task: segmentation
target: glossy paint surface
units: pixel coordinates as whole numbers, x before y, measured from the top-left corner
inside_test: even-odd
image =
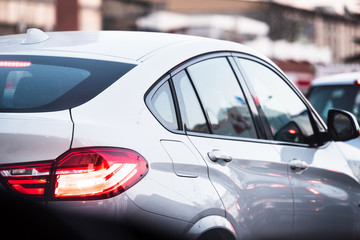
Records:
[[[287,174],[287,164],[281,162],[280,156],[271,145],[257,142],[237,141],[232,141],[213,138],[191,137],[190,139],[206,160],[209,167],[209,176],[220,196],[227,211],[227,218],[241,235],[238,237],[247,237],[253,239],[260,239],[268,236],[281,237],[292,235],[293,217],[293,203],[292,192]],[[216,162],[211,161],[206,154],[214,149],[218,149],[229,154],[232,158],[231,162],[220,160]]]
[[[315,233],[319,236],[332,239],[336,238],[355,239],[359,236],[358,228],[359,222],[359,185],[354,175],[347,162],[334,142],[317,149],[291,146],[275,146],[282,158],[283,163],[287,161],[291,164],[294,160],[300,160],[303,164],[298,167],[289,167],[289,176],[293,192],[294,200],[294,230],[296,239],[302,239],[305,237],[311,237]]]
[[[71,142],[73,125],[71,120],[69,110],[64,111],[47,113],[0,113],[0,146],[1,164],[8,163],[26,162],[55,159],[65,151],[70,148]]]
[[[241,54],[259,59],[272,67],[279,76],[283,73],[263,56],[239,44],[195,37],[149,33],[103,32],[99,33],[49,33],[50,38],[41,44],[20,46],[23,35],[0,38],[0,53],[15,54],[70,56],[132,63],[138,65],[93,99],[73,109],[60,112],[36,113],[0,113],[0,164],[21,163],[32,161],[55,160],[70,148],[99,147],[113,147],[135,150],[148,161],[148,173],[136,184],[121,194],[108,199],[75,201],[49,201],[46,205],[57,209],[95,216],[115,221],[128,220],[158,229],[165,229],[179,236],[186,236],[193,240],[213,229],[222,230],[237,239],[311,239],[315,237],[347,235],[347,239],[359,239],[360,169],[360,153],[350,146],[330,141],[319,146],[275,141],[268,136],[264,124],[259,139],[253,134],[249,137],[229,136],[212,134],[187,132],[182,129],[169,129],[158,120],[146,103],[146,97],[151,89],[169,79],[173,71],[182,71],[181,64],[216,53],[221,55],[225,62],[234,64],[235,60],[230,61],[232,54]],[[244,90],[244,97],[251,101],[249,111],[256,111],[259,104],[252,98],[249,90]],[[246,116],[256,118],[256,125],[264,123],[258,111]],[[242,89],[246,89],[245,75],[237,78]],[[306,105],[308,111],[312,106]]]

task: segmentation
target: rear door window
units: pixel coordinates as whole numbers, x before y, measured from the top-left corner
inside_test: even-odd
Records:
[[[210,126],[214,134],[218,135],[251,138],[257,138],[257,134],[249,108],[239,83],[227,59],[225,58],[213,58],[194,64],[187,68],[190,76],[195,86],[210,122]]]
[[[195,92],[188,76],[185,70],[184,70],[173,77],[173,81],[175,86],[176,93],[178,100],[181,113],[182,120],[184,125],[184,129],[189,132],[210,133],[210,131],[208,127],[207,122],[200,104],[197,96]]]
[[[97,95],[117,80],[136,65],[133,64],[105,61],[85,59],[81,59],[58,57],[30,56],[0,56],[0,112],[34,112],[53,111],[66,109],[74,107],[84,103]]]

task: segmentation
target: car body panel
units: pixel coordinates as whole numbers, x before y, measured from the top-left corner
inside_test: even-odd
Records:
[[[179,141],[165,140],[161,140],[161,143],[171,159],[173,164],[174,171],[178,176],[185,177],[190,177],[195,178],[199,176],[200,166],[199,160],[196,157],[194,153],[192,153],[190,149],[183,143]]]
[[[208,216],[201,219],[194,224],[190,229],[186,235],[186,239],[192,240],[194,239],[198,239],[199,236],[205,232],[211,230],[215,228],[220,228],[224,229],[230,233],[231,233],[232,237],[236,238],[236,232],[232,225],[226,218],[219,216],[214,215],[216,216]]]
[[[53,160],[55,159],[70,148],[72,139],[73,124],[70,115],[69,110],[63,110],[65,111],[41,113],[0,113],[0,144],[1,164],[28,162],[46,160]]]
[[[336,142],[336,145],[338,149],[339,149],[346,160],[357,182],[360,182],[360,141],[357,137],[357,139],[355,139],[343,142]]]
[[[171,34],[136,32],[73,32],[47,33],[50,38],[44,42],[25,45],[20,44],[26,35],[0,37],[0,54],[76,57],[131,63],[136,66],[92,99],[76,107],[59,112],[29,113],[0,113],[0,164],[21,163],[31,161],[54,160],[70,149],[94,147],[111,147],[134,150],[146,160],[148,171],[139,181],[124,192],[106,199],[48,200],[47,207],[107,219],[117,222],[128,221],[136,224],[141,223],[150,228],[166,230],[177,236],[187,236],[195,239],[214,229],[224,231],[236,239],[291,238],[295,235],[311,239],[311,233],[331,227],[329,233],[336,233],[342,226],[353,238],[359,236],[359,166],[356,153],[332,142],[317,146],[272,141],[268,135],[262,134],[261,139],[235,137],[186,132],[180,129],[175,130],[166,128],[147,105],[146,98],[150,91],[183,69],[183,64],[191,64],[204,57],[225,56],[245,93],[245,97],[251,106],[250,111],[260,110],[252,95],[245,75],[240,77],[242,69],[237,69],[235,61],[232,57],[241,54],[269,66],[285,80],[283,72],[264,56],[242,45],[231,42]],[[301,160],[300,165],[306,163],[308,168],[303,171],[294,171],[290,169],[293,159]],[[259,112],[255,112],[257,129],[267,129]],[[222,153],[225,157],[211,160],[209,156],[212,152]],[[313,108],[298,94],[311,113]],[[320,119],[317,124],[325,131],[326,127]],[[341,223],[331,222],[336,217]],[[296,88],[289,84],[291,91]]]
[[[208,179],[206,164],[198,155],[186,136],[174,134],[165,129],[153,116],[148,110],[144,102],[135,101],[137,97],[143,99],[141,94],[134,90],[133,94],[122,94],[123,90],[132,92],[131,86],[125,88],[126,81],[119,81],[97,97],[95,101],[91,101],[72,110],[73,120],[76,126],[74,130],[73,148],[89,146],[121,146],[122,148],[135,149],[149,162],[149,171],[144,179],[126,191],[130,199],[140,208],[146,211],[167,216],[192,223],[209,214],[224,216],[225,212],[218,195]],[[197,168],[197,177],[177,173],[173,165],[174,158],[163,146],[163,142],[176,142],[189,151],[188,156],[194,156],[192,166],[190,160],[186,160],[184,169]],[[118,94],[112,94],[113,90]],[[103,101],[110,104],[102,104]]]
[[[248,53],[268,59],[259,53],[243,45],[232,42],[192,36],[188,36],[176,34],[169,34],[146,32],[108,31],[86,32],[48,32],[49,39],[43,42],[26,45],[20,45],[21,41],[26,38],[26,34],[20,34],[0,37],[0,46],[6,46],[0,50],[0,54],[22,54],[27,53],[33,55],[61,55],[65,53],[78,54],[105,56],[112,58],[127,59],[131,61],[143,62],[160,52],[166,52],[171,51],[167,54],[171,56],[171,52],[175,51],[181,56],[186,54],[192,57],[196,55],[194,52],[198,52],[207,53],[211,51],[224,51],[233,50]],[[180,51],[187,46],[191,46],[190,52]],[[136,49],[131,46],[138,45]],[[172,57],[178,57],[174,55]]]
[[[274,148],[269,144],[258,142],[209,138],[203,138],[196,136],[189,136],[190,140],[199,151],[209,166],[209,176],[224,204],[227,212],[226,218],[230,221],[236,230],[239,239],[260,239],[268,236],[281,237],[292,235],[293,217],[293,201],[292,192],[287,174],[287,163],[282,163],[278,154]],[[209,159],[208,153],[215,149],[220,150],[232,156],[232,162],[226,162],[222,160],[215,162]]]
[[[52,201],[48,202],[47,207],[60,216],[68,225],[72,226],[73,230],[82,239],[95,239],[99,237],[113,238],[115,237],[127,239],[137,239],[138,230],[153,236],[162,235],[168,238],[179,238],[185,234],[193,225],[191,223],[164,215],[155,214],[149,211],[145,211],[137,206],[126,194],[122,194],[108,199],[84,201]]]
[[[137,60],[154,51],[159,48],[179,42],[184,41],[189,41],[194,39],[181,35],[175,35],[173,36],[165,34],[147,33],[146,36],[140,32],[101,31],[103,32],[88,31],[90,32],[48,32],[49,39],[39,43],[23,45],[19,43],[26,38],[26,34],[13,35],[2,37],[0,40],[0,45],[4,44],[8,47],[2,51],[11,52],[31,51],[36,50],[40,51],[73,52],[82,52],[94,54],[103,55],[122,57],[131,60]],[[137,49],[131,48],[134,44],[138,45]],[[146,44],[144,44],[144,37],[147,39]]]
[[[297,160],[303,161],[306,167],[297,169],[289,168],[289,176],[293,190],[294,200],[294,231],[296,233],[296,239],[301,239],[311,237],[314,232],[318,232],[319,236],[334,238],[343,237],[347,239],[352,239],[359,234],[357,227],[359,223],[357,219],[359,215],[359,184],[351,169],[334,142],[332,142],[318,148],[313,148],[297,146],[275,145],[281,156],[283,162],[289,162],[290,166],[292,161]]]

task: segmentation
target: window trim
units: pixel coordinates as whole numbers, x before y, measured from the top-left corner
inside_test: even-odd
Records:
[[[187,68],[184,69],[178,72],[174,75],[171,75],[171,80],[174,87],[174,91],[176,94],[176,91],[174,81],[174,77],[181,73],[185,74],[188,79],[197,99],[204,117],[207,126],[210,133],[203,133],[206,134],[213,134],[213,130],[211,125],[210,124],[209,117],[204,107],[200,97],[191,78],[187,69]],[[186,134],[193,132],[191,131],[187,131],[185,127],[185,123],[183,121],[181,122],[182,128],[182,129],[185,133]],[[178,110],[179,108],[179,113],[181,116],[181,111],[179,103],[177,98]]]
[[[230,52],[216,52],[212,53],[209,53],[201,55],[194,57],[174,68],[170,71],[171,81],[173,81],[173,79],[172,78],[184,70],[191,84],[199,102],[202,111],[206,121],[210,133],[196,133],[199,134],[210,135],[214,135],[214,132],[211,125],[209,117],[203,105],[203,103],[197,90],[196,89],[192,79],[187,69],[190,66],[209,59],[224,57],[226,58],[232,55],[231,54]],[[181,122],[182,128],[185,135],[190,135],[195,132],[189,132],[184,129],[183,122]],[[180,112],[180,107],[178,106],[177,107],[179,110],[179,114]],[[175,88],[174,91],[175,93]]]
[[[160,124],[167,130],[172,133],[191,136],[202,137],[225,140],[266,143],[270,143],[264,133],[259,134],[259,129],[265,129],[260,120],[255,120],[255,118],[259,118],[259,114],[257,110],[250,106],[254,104],[253,99],[249,99],[250,92],[243,76],[240,74],[233,57],[234,52],[224,51],[222,52],[216,52],[208,53],[196,56],[174,67],[155,82],[144,95],[144,100],[146,105],[151,113]],[[214,134],[210,128],[211,133],[188,132],[184,130],[183,122],[178,127],[182,129],[172,129],[167,126],[158,119],[156,112],[151,102],[152,97],[159,87],[167,81],[171,81],[171,90],[174,94],[175,91],[172,77],[181,72],[185,70],[197,96],[208,125],[208,127],[210,123],[207,115],[204,111],[203,105],[195,88],[191,79],[186,70],[186,68],[192,65],[197,63],[209,59],[216,58],[218,57],[222,57],[226,58],[234,74],[248,104],[249,109],[256,130],[257,138],[249,138],[241,137],[229,136]],[[176,117],[181,116],[177,97],[175,98],[173,94],[174,105],[175,104]],[[244,86],[241,84],[245,84]]]
[[[267,133],[263,121],[262,123],[261,115],[253,99],[252,94],[246,81],[244,77],[241,73],[240,69],[237,63],[236,64],[236,59],[232,56],[227,58],[235,74],[241,89],[248,104],[249,109],[254,123],[258,138],[259,139],[268,139]]]
[[[159,123],[160,124],[166,129],[171,132],[177,134],[182,134],[186,133],[182,130],[182,126],[179,123],[179,114],[180,112],[178,106],[177,99],[175,100],[176,95],[174,95],[174,90],[173,85],[170,74],[166,74],[162,77],[152,85],[146,93],[145,92],[144,99],[145,103],[148,108],[150,112]],[[175,113],[175,116],[177,120],[178,126],[179,129],[173,129],[168,127],[166,123],[162,122],[160,117],[155,108],[152,102],[152,99],[154,95],[161,86],[166,83],[167,82],[169,83],[170,91],[172,95]]]
[[[289,86],[305,105],[309,113],[310,119],[316,138],[322,139],[320,135],[325,133],[327,128],[323,121],[318,119],[319,117],[303,95],[293,86],[291,82],[284,74],[269,63],[263,60],[251,55],[238,52],[233,52],[225,51],[223,52],[216,52],[199,55],[192,58],[176,66],[170,70],[155,82],[144,95],[144,101],[151,113],[162,126],[171,133],[199,137],[203,137],[215,139],[237,141],[256,142],[266,144],[272,144],[288,146],[307,147],[305,148],[314,147],[308,144],[295,143],[279,141],[274,140],[267,122],[266,118],[263,114],[261,107],[259,108],[252,97],[254,92],[252,89],[251,82],[246,76],[241,67],[236,60],[236,58],[242,58],[254,61],[265,66],[277,74]],[[216,57],[226,57],[235,75],[247,101],[250,112],[252,115],[254,124],[259,138],[251,138],[228,136],[219,135],[212,133],[207,133],[189,132],[185,131],[182,121],[178,123],[180,129],[172,129],[160,122],[151,103],[151,99],[153,95],[161,85],[168,81],[171,89],[177,119],[179,120],[179,115],[181,118],[180,110],[173,83],[172,77],[183,70],[186,71],[186,68],[196,63]],[[326,130],[321,132],[316,123],[317,122]],[[208,124],[208,116],[206,116],[206,112],[203,112]],[[327,144],[325,142],[321,142],[319,139],[319,145]],[[203,111],[204,111],[202,104],[199,98],[198,99]],[[194,87],[192,80],[188,74],[191,83]],[[195,88],[194,88],[196,95],[199,96]]]
[[[205,116],[207,123],[208,126],[210,130],[210,133],[203,133],[205,134],[213,136],[217,136],[217,138],[234,140],[235,139],[263,139],[258,136],[260,136],[259,131],[259,127],[256,123],[252,109],[249,102],[248,97],[245,93],[244,89],[242,86],[242,82],[240,81],[240,77],[237,73],[230,59],[232,59],[231,53],[222,54],[218,53],[216,54],[208,54],[210,55],[202,56],[200,59],[196,59],[199,61],[193,61],[189,64],[186,64],[183,70],[185,70],[197,96],[202,109],[203,113]],[[224,58],[228,63],[240,88],[240,90],[243,94],[247,103],[248,109],[251,116],[251,119],[255,128],[256,138],[250,138],[235,136],[220,135],[215,133],[212,127],[210,119],[203,105],[203,102],[196,88],[190,75],[187,70],[188,67],[206,60],[214,59],[216,58]],[[193,132],[186,132],[187,135],[192,135]],[[178,71],[174,76],[180,72],[182,71]]]

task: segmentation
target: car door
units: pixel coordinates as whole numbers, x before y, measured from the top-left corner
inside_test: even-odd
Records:
[[[273,145],[280,155],[281,162],[289,163],[288,168],[289,178],[291,182],[294,198],[294,229],[295,239],[321,238],[326,239],[358,239],[359,198],[357,194],[359,185],[346,160],[341,153],[334,142],[320,143],[321,123],[314,117],[306,103],[299,93],[278,73],[269,66],[254,59],[238,57],[237,61],[257,100],[272,140]]]
[[[226,209],[226,217],[236,229],[239,239],[262,239],[270,237],[281,237],[288,236],[292,233],[293,221],[293,199],[289,180],[287,176],[287,163],[282,162],[277,151],[268,142],[264,141],[261,127],[257,126],[257,113],[250,111],[251,107],[256,112],[255,104],[247,101],[240,84],[241,79],[237,79],[231,64],[230,58],[220,56],[211,58],[205,57],[192,63],[181,71],[177,70],[172,78],[175,87],[183,125],[188,137],[202,156],[208,166],[209,177],[220,197]]]
[[[141,191],[140,197],[138,191],[126,193],[134,199],[134,203],[144,210],[188,222],[195,222],[201,218],[205,214],[225,216],[225,212],[221,201],[217,193],[208,179],[207,170],[207,166],[182,130],[179,123],[180,117],[177,113],[177,108],[174,104],[173,88],[170,80],[170,76],[167,75],[154,84],[154,85],[147,94],[146,99],[147,105],[152,113],[159,122],[166,130],[165,131],[157,130],[154,126],[154,143],[149,143],[153,151],[155,160],[151,161],[151,177],[153,184],[147,185]]]

